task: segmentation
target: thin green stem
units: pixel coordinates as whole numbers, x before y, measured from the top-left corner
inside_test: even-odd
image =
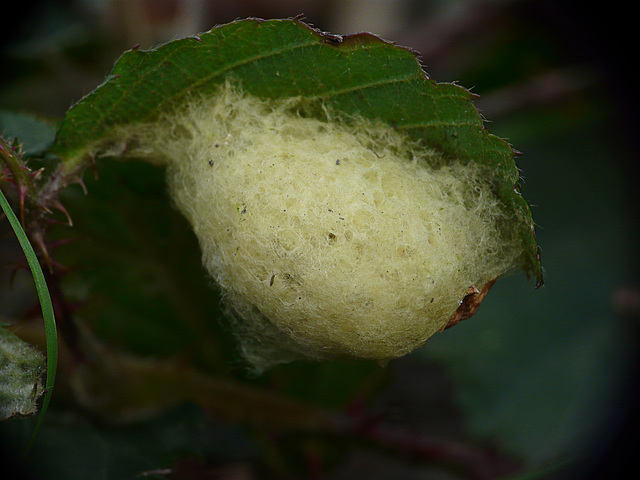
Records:
[[[52,396],[57,366],[58,350],[57,331],[52,302],[42,269],[34,250],[30,243],[26,234],[3,193],[0,189],[0,205],[11,225],[23,250],[33,276],[42,311],[45,327],[47,355],[47,363],[46,384],[42,407],[33,433],[25,453],[29,451],[34,441],[50,402]]]

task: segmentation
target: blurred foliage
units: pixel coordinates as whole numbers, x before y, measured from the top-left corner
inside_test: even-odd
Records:
[[[64,191],[64,202],[74,221],[73,229],[60,224],[53,233],[57,239],[75,238],[54,250],[54,258],[68,268],[59,284],[79,325],[61,325],[67,337],[83,339],[64,348],[54,402],[29,460],[34,478],[424,478],[482,478],[483,453],[493,449],[510,465],[524,465],[521,478],[585,478],[625,425],[636,386],[635,354],[638,345],[637,208],[633,125],[614,98],[632,99],[614,74],[614,96],[607,88],[611,65],[581,54],[598,52],[562,20],[548,2],[506,2],[456,2],[455,8],[439,2],[406,10],[423,13],[397,19],[386,35],[423,53],[425,68],[437,81],[458,81],[482,96],[476,102],[491,121],[488,128],[524,153],[517,162],[524,176],[523,194],[532,203],[545,265],[546,287],[537,291],[520,275],[498,282],[475,317],[430,340],[423,350],[386,366],[362,362],[297,363],[280,367],[262,378],[248,377],[237,359],[233,339],[220,320],[219,299],[202,270],[196,240],[165,194],[162,171],[147,164],[107,161],[86,175],[87,196],[77,184]],[[46,11],[32,17],[40,22],[2,51],[0,88],[0,131],[21,137],[27,151],[40,152],[54,123],[75,100],[101,82],[119,52],[137,43],[131,31],[97,28],[75,11],[45,1]],[[29,281],[17,281],[10,290],[10,268],[0,275],[0,316],[21,312],[23,317],[10,319],[28,343],[44,345],[40,322],[30,311]],[[417,443],[432,435],[445,447],[452,438],[472,448],[472,470],[447,469],[431,455],[416,456]],[[341,426],[364,419],[414,431],[412,444],[376,440],[371,431],[342,433],[317,427],[338,420]],[[264,2],[261,12],[238,10],[247,2],[239,2],[229,19],[219,12],[202,18],[201,30],[239,16],[264,15],[281,17],[301,12],[285,10],[284,2]],[[120,385],[135,386],[135,379],[144,379],[150,390],[136,398],[134,411],[109,410]],[[14,420],[0,424],[0,434],[16,455],[31,432],[31,422]],[[332,29],[331,1],[308,20],[336,34],[353,32]],[[14,265],[21,260],[10,239],[0,240],[0,261]],[[194,384],[206,386],[195,402],[184,404],[179,399],[196,390]],[[569,461],[577,461],[582,469],[554,472]],[[91,389],[81,389],[76,381],[87,377],[96,380]],[[139,375],[131,380],[120,376],[122,364]],[[607,465],[607,478],[616,478],[615,466]],[[290,428],[312,418],[305,429]],[[148,28],[146,41],[166,40],[153,37]],[[22,308],[9,303],[20,298]],[[150,405],[162,406],[149,414]]]

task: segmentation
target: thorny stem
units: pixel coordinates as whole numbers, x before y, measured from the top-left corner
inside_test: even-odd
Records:
[[[70,166],[63,161],[54,172],[50,176],[47,183],[43,187],[40,194],[41,200],[45,205],[50,205],[57,208],[56,204],[61,191],[71,184],[75,183],[79,184],[86,193],[86,188],[82,180],[82,173],[87,165],[80,165]]]
[[[34,179],[41,171],[33,172],[23,164],[20,158],[20,154],[16,147],[11,146],[8,141],[0,136],[0,162],[6,165],[11,175],[11,181],[17,185],[21,185],[31,197],[36,205],[50,213],[53,208],[57,208],[58,199],[60,192],[66,188],[69,184],[78,183],[86,190],[82,181],[82,174],[86,164],[70,165],[65,162],[61,162],[56,169],[49,177],[46,183],[45,182],[37,193]]]
[[[10,145],[4,138],[0,137],[0,158],[9,170],[13,178],[16,182],[27,183],[29,180],[28,172],[21,163],[19,154],[15,147]]]
[[[0,179],[14,184],[17,191],[21,225],[32,243],[37,246],[48,267],[49,272],[53,272],[53,265],[47,246],[47,228],[52,221],[49,217],[55,209],[60,211],[66,218],[68,224],[72,225],[71,217],[59,200],[60,192],[72,183],[79,183],[86,192],[81,177],[85,165],[73,167],[64,162],[60,163],[53,173],[43,183],[34,181],[41,175],[42,169],[35,171],[30,170],[22,159],[18,146],[13,146],[5,139],[0,136],[0,168],[3,164],[5,168],[0,169],[0,174],[5,173]]]
[[[21,223],[25,225],[25,201],[28,197],[31,202],[35,203],[32,196],[35,191],[33,181],[28,168],[21,162],[19,152],[16,147],[12,146],[5,140],[0,137],[0,159],[6,166],[11,176],[11,180],[16,186],[18,190]]]
[[[4,138],[0,136],[0,173],[8,171],[9,175],[0,178],[15,185],[18,192],[18,198],[20,214],[20,222],[30,242],[38,247],[49,269],[44,269],[44,274],[54,301],[53,307],[63,327],[68,324],[66,330],[70,330],[66,336],[72,338],[70,322],[65,322],[69,317],[65,304],[60,302],[61,296],[56,275],[53,270],[47,247],[47,228],[50,222],[49,216],[53,209],[60,210],[67,218],[68,223],[72,224],[68,213],[59,200],[59,193],[71,183],[76,182],[81,183],[81,168],[69,168],[63,161],[42,185],[36,181],[42,170],[34,172],[27,167],[26,162],[22,161],[19,145],[12,145]],[[1,168],[4,163],[6,170]]]

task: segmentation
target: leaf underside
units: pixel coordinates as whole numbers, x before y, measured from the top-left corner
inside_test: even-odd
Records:
[[[25,342],[4,327],[0,326],[0,421],[16,416],[25,415],[31,415],[37,412],[37,401],[43,390],[42,373],[45,369],[45,358],[38,350]]]
[[[90,148],[108,139],[114,128],[151,120],[159,113],[173,108],[189,95],[212,93],[231,76],[247,93],[264,98],[300,97],[304,100],[320,101],[336,111],[382,121],[441,152],[444,158],[475,162],[487,167],[495,179],[497,192],[517,223],[523,245],[522,269],[542,283],[542,273],[531,213],[527,202],[520,196],[514,152],[506,142],[485,130],[480,116],[472,102],[473,94],[456,84],[434,82],[426,76],[414,52],[367,33],[344,36],[329,35],[314,29],[296,19],[274,20],[246,19],[220,26],[200,35],[177,40],[148,51],[132,49],[123,54],[104,83],[75,104],[68,112],[57,135],[53,150],[69,166],[84,164]]]

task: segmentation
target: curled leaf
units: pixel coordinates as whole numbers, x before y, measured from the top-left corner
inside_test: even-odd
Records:
[[[296,97],[311,104],[321,102],[335,111],[384,122],[441,153],[444,159],[474,162],[486,168],[486,175],[494,180],[496,190],[522,239],[522,269],[542,284],[542,272],[532,216],[527,203],[520,194],[514,151],[505,141],[488,133],[472,101],[473,94],[456,84],[435,82],[424,73],[415,52],[367,33],[343,36],[331,35],[312,28],[297,19],[270,20],[246,19],[219,26],[203,34],[174,41],[148,51],[133,49],[123,53],[104,83],[82,99],[69,110],[57,135],[53,151],[62,158],[69,169],[85,164],[106,149],[113,154],[112,144],[118,140],[115,132],[153,119],[175,108],[192,95],[206,96],[213,93],[230,77],[239,83],[246,92],[258,97],[276,99]]]

